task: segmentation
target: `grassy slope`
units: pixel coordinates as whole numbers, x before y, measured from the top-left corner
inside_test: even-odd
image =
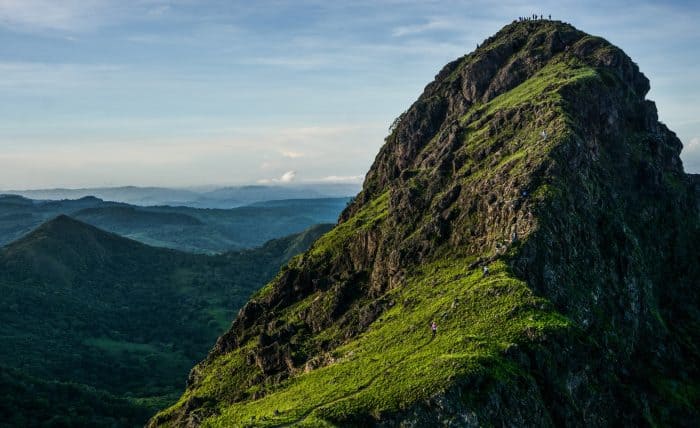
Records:
[[[373,414],[400,410],[439,391],[449,388],[454,380],[472,375],[489,375],[505,381],[520,375],[500,356],[504,350],[526,337],[569,327],[566,319],[553,312],[545,302],[535,297],[525,284],[510,277],[502,263],[492,264],[492,274],[484,278],[479,270],[468,270],[468,260],[451,260],[423,267],[422,272],[414,272],[406,287],[383,297],[399,302],[362,336],[334,350],[330,357],[336,361],[332,365],[300,375],[282,384],[256,402],[235,404],[226,408],[220,417],[209,422],[213,426],[226,426],[255,418],[259,424],[273,426],[280,423],[301,422],[315,425],[321,420],[345,420],[356,414]],[[439,334],[432,340],[428,325],[434,318],[439,324]]]
[[[248,423],[258,426],[277,426],[284,424],[319,426],[352,421],[357,414],[375,415],[404,409],[417,401],[449,388],[454,382],[472,377],[489,377],[501,382],[514,382],[523,375],[503,357],[504,350],[513,345],[528,342],[539,336],[573,329],[568,320],[554,311],[548,302],[535,296],[525,283],[517,279],[508,271],[502,257],[490,264],[491,274],[484,278],[479,269],[468,268],[476,258],[463,259],[448,255],[443,259],[411,269],[406,285],[389,292],[384,298],[395,304],[362,335],[333,350],[326,358],[332,364],[306,372],[302,371],[278,385],[267,385],[262,398],[232,403],[231,399],[257,374],[257,367],[245,364],[245,357],[249,344],[220,358],[206,368],[206,378],[198,390],[189,390],[174,407],[164,411],[164,415],[174,411],[192,397],[215,398],[220,414],[205,421],[204,426],[238,426]],[[486,118],[471,125],[466,135],[463,150],[472,152],[492,143],[484,126],[493,113],[525,106],[529,111],[548,110],[547,140],[539,136],[542,127],[533,124],[521,129],[503,129],[512,136],[511,154],[504,158],[486,159],[494,165],[465,177],[464,184],[505,174],[516,175],[525,174],[523,159],[543,159],[560,140],[567,137],[567,121],[558,91],[568,85],[585,85],[587,80],[600,78],[595,70],[559,57],[526,82],[486,104],[473,107],[464,117],[477,113]],[[361,228],[380,228],[388,208],[388,193],[384,193],[351,218],[321,238],[308,253],[314,258],[335,257]],[[297,314],[321,296],[315,294],[285,310],[282,317],[293,323]],[[311,340],[318,342],[341,334],[334,325]],[[533,190],[532,198],[540,200],[552,196],[551,190],[544,186]],[[439,334],[432,341],[428,324],[434,319],[439,323]],[[254,394],[261,386],[255,386],[245,392]],[[226,383],[220,380],[225,376],[232,377]]]
[[[292,422],[314,426],[331,421],[346,420],[356,414],[372,414],[401,410],[418,400],[450,387],[457,379],[471,376],[491,376],[500,381],[515,381],[521,374],[501,356],[503,351],[526,340],[570,327],[566,319],[554,312],[547,302],[534,296],[526,284],[513,278],[501,260],[492,264],[490,275],[484,277],[479,269],[469,269],[472,260],[452,260],[446,259],[413,271],[406,286],[392,291],[382,297],[397,303],[360,337],[332,351],[328,358],[335,362],[329,366],[298,375],[272,389],[260,400],[223,406],[221,416],[207,422],[206,426],[229,426],[255,421],[256,426],[275,426]],[[181,397],[180,405],[193,395],[205,396],[222,394],[220,376],[238,376],[241,382],[257,373],[240,373],[247,352],[244,348],[219,359],[210,371],[202,389]],[[284,317],[291,320],[318,296],[313,295],[285,311]],[[310,252],[315,253],[339,237],[337,229],[325,236]],[[382,206],[380,202],[354,218],[381,218],[381,212],[371,211]],[[438,322],[439,334],[432,340],[429,328],[432,319]],[[319,341],[338,333],[332,327],[315,337]],[[355,230],[351,220],[345,230]]]

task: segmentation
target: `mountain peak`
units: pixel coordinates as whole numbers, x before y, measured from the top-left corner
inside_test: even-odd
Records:
[[[50,236],[57,239],[65,239],[72,235],[84,236],[87,235],[102,235],[105,237],[116,237],[116,235],[111,234],[86,223],[80,221],[64,214],[60,214],[44,223],[32,232],[26,236],[25,240],[30,240],[40,236]]]
[[[526,120],[540,128],[537,134],[547,129],[549,114],[565,102],[570,102],[569,108],[576,109],[579,102],[565,93],[592,79],[597,79],[614,91],[621,98],[632,98],[641,114],[648,115],[650,122],[657,123],[655,107],[651,104],[645,107],[644,98],[649,89],[648,79],[640,72],[637,65],[621,50],[600,37],[591,36],[567,24],[555,21],[510,23],[495,35],[489,38],[475,51],[446,65],[424,91],[415,103],[394,122],[391,133],[366,178],[363,193],[357,201],[361,205],[369,195],[376,196],[391,181],[436,161],[435,150],[425,150],[426,145],[436,139],[445,140],[445,133],[463,131],[467,128],[489,123],[491,133],[512,120],[506,113],[515,115],[518,107],[530,106],[528,113],[539,115]],[[441,147],[442,155],[454,155],[459,146]],[[519,116],[515,120],[522,121],[523,117]],[[446,163],[440,168],[449,168]]]
[[[477,49],[445,66],[414,104],[396,120],[365,181],[362,192],[344,212],[338,225],[286,268],[241,310],[230,331],[221,337],[207,359],[192,370],[185,395],[179,404],[156,417],[152,424],[189,424],[204,420],[213,425],[236,425],[262,420],[264,425],[377,425],[382,426],[452,424],[540,426],[613,423],[667,425],[670,417],[697,418],[697,410],[666,392],[668,384],[697,389],[699,355],[691,345],[699,338],[678,325],[698,325],[698,212],[692,189],[679,157],[681,142],[658,120],[655,105],[644,99],[650,84],[631,59],[617,47],[562,22],[511,23]],[[662,403],[649,414],[649,402]],[[636,380],[654,378],[654,386]],[[435,322],[439,332],[429,333]]]
[[[67,215],[60,215],[44,223],[28,234],[18,240],[7,245],[1,250],[5,260],[23,260],[23,263],[14,263],[6,267],[21,266],[27,263],[35,267],[37,271],[49,278],[60,278],[67,281],[71,280],[63,273],[81,271],[91,266],[109,263],[119,264],[119,260],[112,260],[111,254],[127,255],[137,252],[144,253],[161,251],[166,253],[170,250],[158,250],[140,243],[100,229],[77,220]]]

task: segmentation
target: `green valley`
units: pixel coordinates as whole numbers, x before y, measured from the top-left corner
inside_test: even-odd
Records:
[[[151,247],[96,228],[66,216],[60,216],[42,225],[26,236],[0,249],[0,327],[0,365],[3,369],[0,393],[22,406],[5,404],[2,420],[23,420],[38,422],[52,408],[56,421],[90,420],[101,425],[140,425],[156,409],[177,398],[182,389],[188,369],[203,357],[249,296],[270,278],[292,256],[308,247],[328,226],[315,226],[299,234],[271,241],[258,248],[212,256],[183,253],[175,250]]]

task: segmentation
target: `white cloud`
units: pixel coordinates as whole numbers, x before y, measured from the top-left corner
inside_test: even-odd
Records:
[[[687,154],[693,154],[697,153],[700,154],[700,137],[693,137],[685,147],[684,150]]]
[[[281,155],[286,158],[295,159],[300,158],[304,156],[304,154],[299,152],[293,151],[283,150],[282,152],[281,150]]]
[[[684,146],[681,156],[684,164],[685,171],[689,173],[700,174],[700,137],[692,137]]]
[[[43,30],[76,31],[94,28],[102,24],[102,19],[108,15],[107,11],[110,7],[110,3],[105,0],[66,0],[62,1],[48,0],[0,0],[0,25],[14,29],[29,30]]]
[[[262,179],[258,180],[258,183],[262,184],[279,183],[283,183],[287,184],[293,182],[295,179],[297,174],[296,171],[286,171],[282,176],[278,178],[266,179]]]
[[[274,166],[274,164],[268,161],[265,161],[260,164],[260,169],[263,170],[269,170],[273,168]]]
[[[258,65],[276,67],[281,67],[299,70],[306,70],[315,69],[332,64],[332,58],[328,56],[318,55],[302,55],[304,56],[286,57],[288,56],[260,57],[244,58],[240,60],[240,64],[253,65]]]
[[[279,181],[283,183],[288,183],[293,182],[296,176],[296,171],[287,171],[280,177]]]
[[[326,176],[317,181],[325,182],[338,183],[360,183],[364,179],[364,175],[340,176],[334,175]]]
[[[0,62],[0,74],[4,77],[0,82],[0,88],[7,88],[22,93],[31,92],[40,88],[44,94],[52,90],[63,88],[77,88],[100,84],[106,80],[113,79],[125,72],[125,67],[117,64],[96,64],[25,62]]]
[[[450,21],[440,18],[433,18],[424,23],[411,25],[401,26],[394,28],[392,32],[392,36],[399,37],[418,34],[433,30],[437,30],[448,29],[452,27],[452,23]]]
[[[50,32],[73,33],[97,30],[103,27],[129,21],[146,19],[150,20],[163,19],[174,10],[169,0],[142,0],[134,1],[112,0],[0,0],[0,26],[22,32]]]
[[[162,5],[157,5],[148,11],[147,14],[150,16],[154,16],[159,17],[167,13],[171,10],[171,6],[168,4],[160,4]]]

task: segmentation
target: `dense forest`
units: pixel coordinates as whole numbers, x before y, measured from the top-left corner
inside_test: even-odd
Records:
[[[293,255],[306,248],[330,226],[316,226],[300,234],[272,241],[259,248],[213,256],[193,254],[148,246],[99,229],[66,216],[60,216],[44,224],[28,235],[0,250],[0,335],[4,338],[0,351],[0,366],[4,366],[1,392],[13,398],[5,401],[3,420],[31,417],[27,422],[46,421],[50,407],[55,423],[86,420],[104,421],[125,418],[135,424],[143,424],[149,414],[173,400],[183,388],[188,370],[203,357],[248,297],[268,280]]]

